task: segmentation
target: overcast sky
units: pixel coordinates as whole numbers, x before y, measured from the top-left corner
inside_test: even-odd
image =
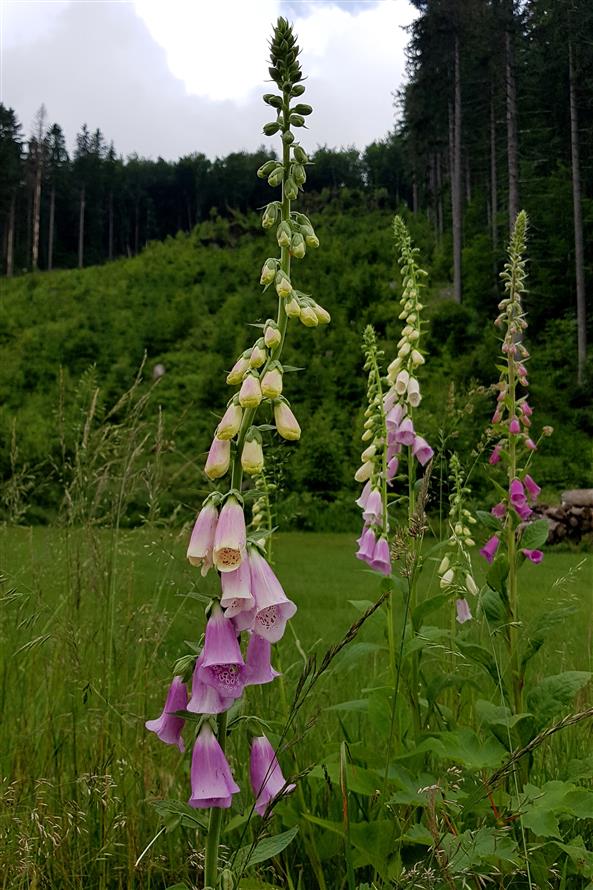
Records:
[[[58,122],[64,129],[70,149],[83,121],[93,130],[98,127],[119,153],[171,159],[199,150],[212,158],[243,149],[252,150],[266,141],[260,128],[271,117],[260,95],[270,89],[266,63],[271,25],[280,13],[292,19],[302,47],[302,68],[308,77],[306,99],[315,109],[309,121],[311,145],[362,146],[385,135],[394,125],[393,93],[404,79],[406,33],[403,29],[416,14],[409,0],[163,0],[0,0],[0,101],[16,110],[25,134],[30,133],[35,112],[43,101],[50,122]]]

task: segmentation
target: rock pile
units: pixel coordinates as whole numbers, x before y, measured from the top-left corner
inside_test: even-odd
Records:
[[[593,489],[578,489],[563,492],[561,505],[552,506],[538,505],[533,511],[541,518],[547,518],[549,525],[549,530],[547,544],[553,544],[567,540],[578,542],[585,536],[593,535]]]

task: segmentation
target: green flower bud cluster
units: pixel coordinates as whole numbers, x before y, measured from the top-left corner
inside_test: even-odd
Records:
[[[270,62],[269,73],[271,77],[283,92],[291,92],[296,85],[300,88],[293,94],[298,97],[305,89],[299,83],[302,79],[302,72],[298,57],[300,53],[292,27],[286,19],[280,17],[277,22],[270,45]],[[267,101],[268,96],[263,99]]]
[[[417,378],[417,369],[426,361],[420,348],[421,330],[421,312],[423,305],[419,300],[420,289],[423,285],[421,279],[428,274],[416,264],[416,256],[419,252],[418,248],[413,248],[410,236],[401,217],[396,216],[394,222],[394,236],[399,252],[399,263],[402,277],[403,289],[400,304],[402,308],[398,318],[406,322],[397,346],[398,354],[388,367],[387,382],[394,387],[397,395],[407,401],[410,407],[417,407],[421,400],[420,388]]]
[[[355,475],[355,481],[362,483],[370,480],[373,487],[383,473],[384,468],[387,437],[383,401],[382,380],[380,368],[384,353],[378,348],[375,331],[371,324],[366,326],[363,336],[363,350],[365,358],[364,369],[368,373],[367,392],[367,406],[364,413],[365,419],[362,440],[366,447],[361,455],[361,465]]]
[[[478,521],[465,506],[472,490],[465,484],[461,464],[457,455],[453,453],[450,459],[450,476],[451,492],[449,496],[449,521],[450,535],[446,554],[441,561],[438,571],[441,589],[464,599],[468,593],[475,596],[479,591],[474,578],[469,549],[475,545],[471,529]]]

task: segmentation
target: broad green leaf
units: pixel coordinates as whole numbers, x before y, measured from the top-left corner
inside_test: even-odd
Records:
[[[537,837],[549,837],[561,839],[561,835],[559,830],[558,819],[553,810],[547,809],[543,807],[535,807],[523,813],[522,819],[522,823],[524,827],[534,832]]]
[[[507,612],[502,598],[498,592],[490,587],[486,587],[480,595],[480,603],[488,621],[497,626],[507,622]]]
[[[588,878],[593,878],[593,851],[587,849],[584,844],[582,837],[580,835],[571,839],[570,843],[563,843],[555,841],[556,846],[565,852],[579,873]]]
[[[360,699],[358,700],[354,700],[343,702],[328,707],[324,710],[331,711],[363,712],[368,710],[368,699]]]
[[[404,659],[413,653],[427,649],[449,651],[449,647],[442,644],[441,641],[446,640],[450,640],[451,635],[449,631],[435,626],[422,626],[418,632],[405,642],[403,653]]]
[[[349,790],[366,796],[372,796],[381,785],[381,779],[377,773],[350,762],[348,765],[348,786]],[[327,774],[332,782],[338,787],[340,783],[340,770],[339,763],[333,762],[326,762],[322,765],[317,765],[309,774],[309,778],[325,779],[324,767]]]
[[[420,625],[426,616],[439,609],[449,601],[452,599],[449,593],[441,593],[427,599],[420,603],[413,611],[412,619],[414,627]]]
[[[591,673],[584,671],[568,671],[563,673],[547,677],[527,693],[527,705],[530,711],[536,715],[539,727],[546,725],[561,713],[570,708],[576,695],[591,680]]]
[[[475,514],[479,521],[486,527],[495,531],[499,531],[502,527],[501,521],[489,512],[480,510],[476,510]]]
[[[523,549],[535,549],[539,548],[545,544],[547,540],[549,531],[549,522],[545,519],[541,519],[533,522],[524,528],[521,537],[519,546]]]
[[[472,730],[468,728],[463,728],[448,732],[439,733],[439,738],[445,750],[444,758],[448,760],[453,760],[471,770],[488,769],[498,767],[507,755],[505,748],[494,738],[488,737],[483,740]]]
[[[461,639],[457,641],[457,646],[462,655],[466,658],[483,667],[493,679],[494,683],[498,685],[498,672],[496,662],[491,651],[480,645],[468,642]]]
[[[372,600],[363,599],[361,600],[348,600],[348,603],[354,607],[357,612],[363,613],[369,609],[374,604]]]
[[[401,838],[404,842],[424,845],[425,846],[430,846],[434,843],[434,839],[428,829],[420,823],[416,823],[411,826]]]
[[[533,715],[528,713],[512,714],[511,710],[506,706],[496,705],[489,701],[478,699],[475,704],[476,714],[483,723],[490,726],[502,726],[512,728],[520,721]]]
[[[280,890],[277,885],[273,885],[255,878],[242,879],[239,885],[239,890]]]
[[[327,673],[335,672],[348,671],[356,668],[360,659],[379,652],[387,652],[386,647],[377,643],[367,642],[356,642],[351,645],[346,647],[336,658],[333,665]]]
[[[487,584],[494,590],[499,593],[504,602],[507,600],[506,580],[509,572],[509,566],[508,561],[505,555],[501,553],[494,561],[487,572],[486,579]]]
[[[394,853],[395,842],[397,835],[394,831],[394,822],[390,820],[376,820],[378,821],[353,823],[350,827],[350,840],[356,851],[353,861],[354,866],[358,868],[370,865],[379,872],[385,880],[389,881],[389,861]]]
[[[166,889],[167,890],[189,890],[188,885],[184,883],[177,883],[173,885],[169,885]]]
[[[527,641],[522,657],[522,661],[523,665],[527,664],[532,657],[537,653],[542,646],[549,632],[557,625],[568,621],[576,613],[576,606],[567,606],[549,611],[543,612],[528,626],[526,635]]]
[[[236,868],[241,869],[253,866],[276,856],[286,848],[296,836],[299,829],[297,825],[280,834],[260,840],[253,848],[253,845],[246,845],[238,851],[236,859]]]
[[[168,832],[173,831],[181,824],[189,828],[207,830],[207,824],[205,820],[196,815],[196,811],[187,804],[181,801],[163,799],[149,802],[156,810],[161,820],[165,826]]]
[[[448,866],[452,872],[459,872],[483,865],[498,865],[505,863],[519,864],[519,855],[516,842],[507,832],[496,828],[483,827],[475,831],[468,830],[459,835],[448,834],[442,840],[442,845],[448,857]]]

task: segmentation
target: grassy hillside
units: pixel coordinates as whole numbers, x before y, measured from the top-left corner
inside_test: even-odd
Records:
[[[72,485],[87,486],[89,506],[100,520],[101,487],[125,481],[125,516],[132,522],[150,513],[168,517],[179,503],[196,505],[196,486],[206,486],[200,469],[216,419],[230,395],[223,373],[258,334],[248,323],[274,315],[276,296],[259,288],[259,268],[275,245],[255,216],[236,216],[231,220],[212,219],[189,234],[149,244],[138,257],[82,270],[32,274],[3,283],[0,310],[0,466],[4,513],[14,518],[45,519],[57,512]],[[311,209],[322,245],[299,269],[299,283],[331,311],[332,325],[315,335],[295,322],[284,361],[305,371],[287,375],[285,391],[300,418],[304,433],[299,445],[278,445],[273,463],[293,494],[282,505],[283,518],[300,527],[348,529],[356,520],[351,504],[359,447],[360,407],[366,386],[361,367],[360,338],[368,321],[376,326],[390,360],[399,336],[397,279],[391,240],[392,209],[369,206],[367,200],[348,193],[340,201]],[[491,413],[491,398],[475,392],[468,408],[466,392],[493,383],[498,345],[492,322],[498,298],[491,285],[492,272],[476,263],[467,265],[469,304],[459,307],[447,300],[445,246],[436,246],[422,218],[409,223],[431,275],[427,297],[429,358],[424,370],[423,430],[433,443],[469,454]],[[574,372],[572,321],[557,318],[538,330],[530,328],[532,352],[531,378],[537,427],[547,422],[557,428],[538,464],[550,498],[567,486],[591,484],[589,441],[593,418],[584,393],[573,388]],[[132,383],[146,355],[141,381],[128,399],[116,404]],[[163,364],[166,372],[156,385],[151,384],[154,365]]]

